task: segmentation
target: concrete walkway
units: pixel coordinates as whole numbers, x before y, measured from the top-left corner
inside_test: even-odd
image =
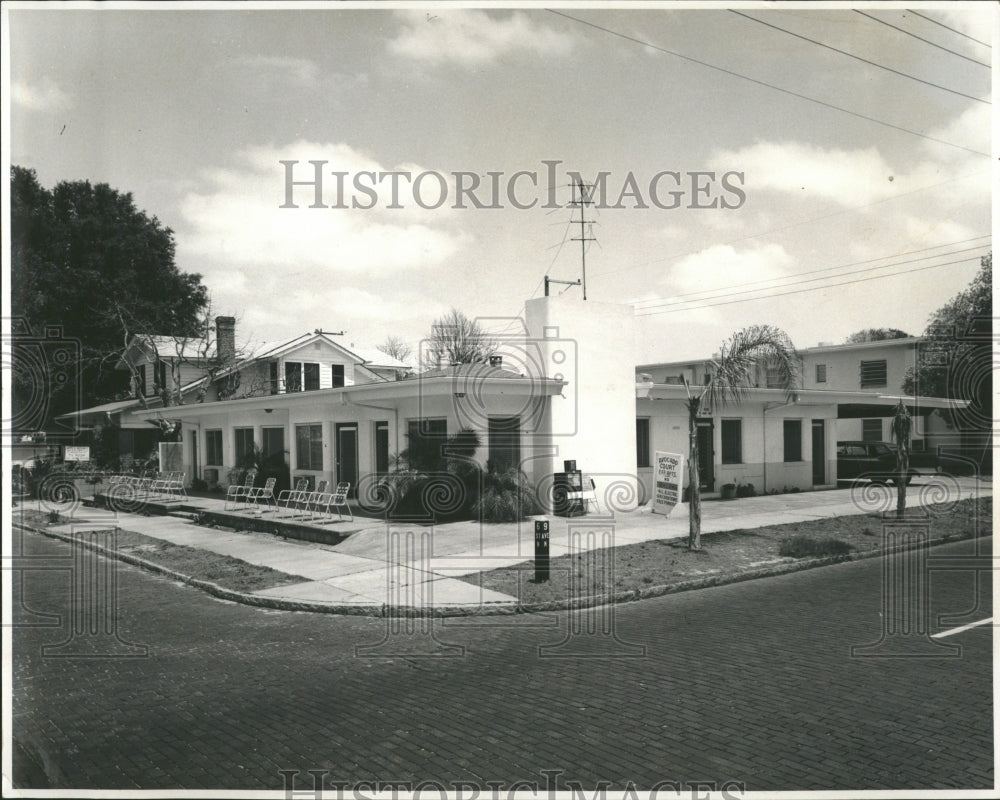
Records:
[[[349,526],[353,532],[336,546],[279,539],[267,533],[233,532],[202,527],[177,517],[117,513],[80,507],[67,525],[50,528],[66,534],[78,526],[113,525],[172,543],[207,550],[300,577],[302,581],[256,592],[262,596],[295,602],[359,606],[398,605],[414,607],[508,605],[517,603],[514,597],[456,579],[461,576],[530,561],[534,558],[534,521],[505,524],[452,523],[433,526],[384,522],[359,518]],[[702,504],[702,534],[825,518],[888,511],[895,507],[895,490],[860,483],[855,488],[708,502]],[[685,538],[688,531],[687,504],[678,505],[668,518],[652,514],[648,507],[612,515],[595,513],[573,518],[550,517],[550,556],[653,540]],[[908,490],[908,507],[993,495],[991,483],[968,478],[929,476],[916,479]],[[210,507],[221,500],[198,500],[189,504]]]

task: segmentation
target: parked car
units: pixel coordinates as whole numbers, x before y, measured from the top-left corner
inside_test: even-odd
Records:
[[[840,441],[837,445],[837,472],[838,480],[851,480],[859,478],[865,478],[877,483],[895,483],[898,477],[896,452],[894,446],[884,442]],[[912,463],[905,482],[909,484],[914,476],[920,473]]]

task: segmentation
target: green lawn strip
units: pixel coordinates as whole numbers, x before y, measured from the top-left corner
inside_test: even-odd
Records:
[[[460,580],[517,597],[522,605],[566,601],[570,598],[608,596],[704,580],[727,582],[737,576],[771,568],[786,569],[803,559],[780,554],[783,544],[786,552],[801,553],[803,558],[833,556],[848,558],[852,555],[883,549],[882,519],[877,515],[837,517],[723,532],[702,534],[702,551],[690,552],[685,540],[657,540],[616,547],[610,560],[606,551],[596,550],[552,558],[549,582],[535,583],[532,562],[462,576]],[[908,511],[908,520],[916,525],[929,524],[931,541],[964,539],[992,535],[992,497]],[[885,522],[892,523],[896,517],[886,517]],[[803,546],[803,540],[809,540],[812,546]]]
[[[249,563],[240,559],[197,548],[175,544],[128,530],[119,529],[117,537],[117,550],[122,553],[137,557],[178,573],[200,580],[207,581],[236,592],[249,593],[279,586],[304,582],[305,578]],[[16,510],[14,516],[33,528],[46,528],[51,524],[48,513],[31,509]],[[65,524],[70,518],[64,518],[55,524]]]

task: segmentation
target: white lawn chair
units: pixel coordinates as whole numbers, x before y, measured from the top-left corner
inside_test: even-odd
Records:
[[[286,511],[293,510],[297,512],[298,508],[292,509],[293,504],[298,504],[307,494],[308,479],[303,478],[299,478],[296,482],[295,488],[281,491],[276,501],[276,512],[280,511],[283,506]]]
[[[260,513],[270,510],[269,506],[273,504],[276,510],[277,506],[273,491],[276,484],[276,477],[269,477],[262,487],[251,488],[248,494],[247,499],[248,504],[257,504],[262,501],[265,503],[265,507]]]
[[[348,500],[348,496],[350,488],[350,482],[339,482],[328,506],[328,514],[332,515],[332,509],[337,509],[339,521],[343,521],[343,515],[340,509],[344,508],[350,516],[350,521],[354,521],[353,513],[350,508]]]
[[[228,487],[224,510],[236,510],[241,502],[245,502],[249,492],[253,487],[256,476],[256,469],[250,469],[245,472],[245,476],[243,482],[232,485]]]

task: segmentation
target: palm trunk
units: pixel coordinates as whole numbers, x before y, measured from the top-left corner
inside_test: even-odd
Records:
[[[700,550],[701,509],[700,504],[699,457],[697,431],[697,417],[698,405],[693,401],[689,408],[689,457],[688,461],[689,475],[689,550]]]
[[[905,516],[906,500],[906,493],[907,487],[906,482],[908,471],[908,448],[900,443],[897,447],[898,474],[897,476],[897,501],[896,516],[900,519]]]

